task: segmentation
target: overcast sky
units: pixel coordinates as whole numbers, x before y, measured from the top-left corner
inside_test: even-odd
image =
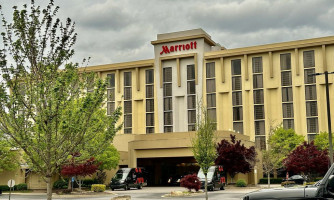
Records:
[[[201,28],[208,33],[214,41],[229,49],[234,48],[287,41],[334,35],[334,0],[203,0],[75,0],[55,0],[55,4],[60,6],[59,17],[63,18],[69,17],[76,22],[76,30],[78,34],[77,43],[75,47],[76,53],[73,61],[79,62],[84,58],[91,57],[90,65],[96,65],[154,58],[153,47],[150,42],[156,39],[156,34]],[[0,0],[7,19],[10,19],[13,5],[23,5],[31,0]],[[47,0],[36,0],[37,4],[46,4]]]

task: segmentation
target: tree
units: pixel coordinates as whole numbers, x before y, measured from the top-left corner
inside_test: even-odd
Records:
[[[74,53],[73,46],[76,40],[77,35],[74,28],[74,23],[68,18],[64,24],[56,17],[59,7],[54,6],[53,0],[43,10],[32,1],[30,6],[24,5],[22,11],[13,6],[13,21],[8,24],[1,10],[4,31],[2,35],[4,49],[0,50],[0,71],[3,80],[0,86],[0,131],[12,141],[12,145],[22,150],[25,154],[25,159],[32,170],[43,177],[47,184],[47,200],[52,199],[52,186],[51,177],[60,171],[60,167],[67,163],[70,155],[74,152],[86,151],[96,155],[104,150],[112,141],[115,134],[121,127],[116,125],[121,114],[119,106],[111,116],[106,116],[106,111],[102,108],[105,97],[107,81],[99,79],[95,74],[85,73],[84,69],[78,69],[78,65],[69,62]],[[88,92],[87,88],[93,89]]]
[[[264,173],[266,173],[268,178],[268,189],[270,186],[270,174],[275,168],[275,162],[277,159],[273,153],[270,149],[266,150],[263,150],[262,153],[262,162]]]
[[[203,116],[197,116],[197,130],[195,136],[192,140],[192,150],[194,157],[202,169],[205,176],[205,194],[206,199],[208,199],[207,188],[207,174],[210,167],[210,166],[214,165],[214,161],[217,157],[217,153],[215,149],[215,135],[214,131],[215,129],[215,125],[208,116],[206,109],[202,108],[202,110]]]
[[[217,165],[223,165],[225,171],[229,174],[230,174],[232,181],[233,181],[234,176],[238,173],[246,173],[251,172],[251,170],[255,164],[256,160],[256,156],[257,154],[254,146],[252,146],[248,148],[243,145],[245,144],[241,144],[241,140],[236,140],[236,136],[231,134],[230,137],[231,139],[231,143],[225,139],[224,139],[219,143],[218,144],[217,148],[218,156],[214,163]]]
[[[200,180],[198,179],[197,174],[189,174],[182,178],[180,182],[180,186],[183,187],[187,188],[189,191],[190,193],[192,188],[193,189],[197,192],[198,191],[199,191],[201,184]]]
[[[297,135],[296,132],[292,129],[285,129],[281,126],[279,126],[274,129],[273,134],[269,136],[268,141],[268,145],[270,148],[271,152],[275,158],[274,166],[275,170],[283,167],[283,163],[282,162],[291,151],[292,151],[298,146],[304,142],[304,137],[301,135]],[[275,177],[277,176],[275,172]]]
[[[291,171],[295,173],[301,173],[307,175],[310,179],[314,173],[319,173],[323,175],[327,170],[329,165],[329,161],[328,154],[327,150],[318,150],[313,141],[309,144],[305,142],[290,153],[283,161],[284,166],[286,167],[287,171]]]
[[[120,155],[116,148],[112,145],[109,145],[105,150],[105,151],[100,154],[96,156],[96,160],[100,163],[97,174],[97,178],[99,182],[99,183],[103,184],[104,183],[106,178],[106,174],[104,171],[104,170],[108,170],[115,169],[118,165],[120,159]]]
[[[94,157],[93,157],[89,159],[84,162],[80,163],[76,163],[75,161],[75,157],[72,157],[71,162],[69,164],[62,166],[61,170],[61,174],[70,178],[73,177],[77,177],[77,178],[79,182],[79,190],[81,190],[81,178],[87,176],[89,176],[93,174],[97,171],[100,164],[101,163],[97,163]]]
[[[17,150],[12,150],[11,146],[10,145],[5,139],[6,138],[0,138],[0,172],[2,172],[5,170],[11,171],[17,169],[19,163],[17,162],[15,162],[19,156]]]
[[[316,135],[314,141],[314,145],[317,146],[318,149],[323,150],[328,150],[329,148],[329,134],[326,132],[320,132],[320,133]],[[333,144],[334,146],[334,142],[333,140]]]

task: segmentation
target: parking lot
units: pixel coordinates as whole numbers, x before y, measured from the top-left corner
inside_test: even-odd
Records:
[[[89,199],[108,200],[112,199],[114,197],[127,195],[131,196],[131,200],[139,200],[150,199],[154,200],[169,199],[177,200],[182,199],[204,199],[204,193],[193,195],[195,196],[179,197],[163,197],[164,195],[169,193],[172,191],[183,191],[187,189],[180,187],[145,187],[140,190],[136,189],[126,190],[128,191],[120,190],[116,190],[114,191],[108,190],[107,193],[101,194],[96,193],[92,195],[83,194],[81,195],[77,194],[65,195],[53,195],[53,199],[59,200],[68,199],[85,200]],[[210,200],[216,200],[220,199],[229,200],[240,200],[243,195],[249,192],[254,191],[260,189],[255,187],[239,188],[232,187],[225,190],[216,191],[208,193]],[[45,199],[45,194],[39,193],[23,193],[19,194],[15,193],[11,195],[11,200],[39,199]],[[8,194],[3,194],[0,198],[0,200],[8,199]]]

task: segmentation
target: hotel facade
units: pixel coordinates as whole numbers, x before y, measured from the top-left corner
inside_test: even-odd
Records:
[[[122,107],[123,115],[121,120],[124,124],[122,130],[116,135],[113,143],[121,154],[120,167],[145,167],[151,174],[149,185],[166,185],[170,176],[181,175],[197,171],[198,167],[191,151],[191,140],[195,132],[196,117],[199,112],[198,105],[203,105],[207,110],[209,117],[216,123],[217,141],[224,139],[229,139],[230,134],[234,134],[247,146],[255,145],[259,149],[266,149],[266,141],[271,128],[280,124],[285,128],[293,128],[297,134],[303,135],[307,141],[313,140],[317,133],[328,130],[325,85],[325,76],[309,76],[310,74],[334,71],[334,36],[232,49],[226,49],[211,39],[210,35],[201,29],[191,30],[157,35],[157,39],[151,42],[154,49],[154,59],[86,67],[86,71],[96,72],[100,78],[109,78],[105,107],[108,115],[118,106]],[[254,167],[253,172],[248,174],[238,174],[234,179],[243,178],[250,184],[255,184],[262,175],[261,163]],[[334,75],[329,75],[329,91],[333,92],[333,85]],[[41,187],[28,178],[25,182],[31,181],[30,188]],[[330,97],[330,102],[334,101],[334,92]],[[333,116],[334,111],[332,106],[331,112]],[[108,177],[109,182],[112,173]]]

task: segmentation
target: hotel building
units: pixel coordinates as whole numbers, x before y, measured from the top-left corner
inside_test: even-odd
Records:
[[[199,103],[206,107],[209,117],[215,122],[219,141],[224,138],[229,139],[229,134],[234,134],[247,146],[255,145],[258,149],[265,149],[268,136],[271,127],[281,124],[287,129],[291,128],[295,130],[297,134],[303,135],[307,141],[313,140],[315,135],[321,131],[327,131],[327,114],[324,76],[308,76],[317,72],[334,71],[334,36],[278,43],[233,49],[226,49],[211,39],[210,35],[201,29],[190,30],[156,35],[157,39],[151,42],[154,49],[154,55],[153,59],[86,67],[86,71],[94,71],[102,78],[109,77],[108,92],[105,106],[107,114],[111,114],[117,106],[121,106],[123,113],[121,120],[124,124],[122,130],[115,136],[114,144],[121,154],[120,167],[145,167],[151,174],[149,185],[166,185],[169,177],[176,175],[182,175],[199,170],[191,151],[191,139],[194,135],[196,119]],[[244,178],[248,183],[253,184],[262,176],[261,167],[259,163],[251,174],[238,174],[235,179]],[[334,75],[329,75],[330,93],[333,92],[333,85]],[[330,97],[330,102],[334,101],[334,92]],[[332,116],[334,111],[332,106]]]

